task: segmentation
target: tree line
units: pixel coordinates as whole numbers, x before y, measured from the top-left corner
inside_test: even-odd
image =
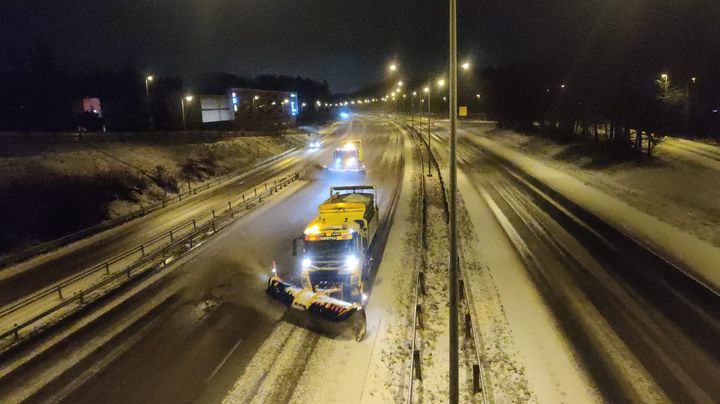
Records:
[[[8,51],[5,60],[0,62],[0,130],[39,131],[61,131],[76,130],[80,125],[98,131],[103,127],[110,131],[138,131],[147,130],[149,126],[148,115],[152,114],[154,128],[158,130],[176,130],[182,128],[180,98],[186,94],[205,95],[223,95],[230,86],[266,90],[296,91],[309,106],[317,99],[327,99],[331,96],[328,82],[293,76],[268,74],[249,78],[226,73],[210,73],[188,78],[175,75],[155,75],[150,85],[149,98],[146,93],[145,79],[148,75],[131,66],[122,67],[115,70],[99,70],[83,73],[63,71],[55,65],[51,49],[46,43],[40,42],[37,47],[27,52]],[[81,115],[73,114],[73,104],[85,97],[95,97],[100,99],[102,106],[102,120],[90,113]],[[298,119],[302,123],[328,119],[324,115],[312,108],[303,109]]]

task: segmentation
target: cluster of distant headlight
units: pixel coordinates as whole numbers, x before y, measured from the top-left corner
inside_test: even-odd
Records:
[[[309,147],[315,149],[322,147],[320,141],[312,141],[309,143]]]

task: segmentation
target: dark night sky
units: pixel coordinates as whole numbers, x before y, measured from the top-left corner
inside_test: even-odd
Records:
[[[146,72],[189,75],[221,71],[244,75],[282,73],[328,80],[334,92],[350,91],[381,78],[388,61],[396,56],[406,72],[418,76],[442,70],[446,61],[447,5],[441,0],[164,0],[4,0],[0,13],[0,50],[12,45],[20,49],[33,46],[40,37],[51,44],[59,67],[71,70],[87,70],[132,65]],[[580,52],[587,52],[589,40],[599,27],[612,26],[625,27],[638,25],[652,29],[659,23],[673,31],[657,30],[658,40],[680,51],[690,44],[703,40],[718,44],[718,19],[720,15],[720,0],[459,0],[460,54],[471,56],[477,65],[506,64],[541,57],[572,57]],[[661,21],[645,21],[643,7],[662,2]]]

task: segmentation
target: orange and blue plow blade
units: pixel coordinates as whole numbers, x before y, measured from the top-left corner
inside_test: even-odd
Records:
[[[290,322],[334,338],[348,339],[353,338],[359,341],[364,338],[366,331],[366,316],[362,306],[356,303],[350,303],[321,294],[314,291],[293,286],[283,281],[278,276],[273,276],[268,281],[267,294],[292,309],[287,311],[284,318]]]

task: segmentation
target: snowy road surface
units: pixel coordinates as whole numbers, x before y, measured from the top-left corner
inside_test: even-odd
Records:
[[[307,156],[312,156],[313,151],[301,150],[272,163],[268,166],[243,178],[239,178],[182,202],[85,239],[4,270],[0,274],[0,307],[79,272],[131,249],[154,236],[210,210],[225,207],[228,200],[276,176],[296,170],[308,163]]]
[[[307,178],[237,221],[189,258],[180,268],[86,330],[47,354],[43,359],[11,375],[0,388],[0,397],[77,402],[219,402],[242,376],[261,367],[254,393],[279,399],[290,397],[306,363],[320,340],[319,336],[281,321],[285,308],[269,299],[264,292],[271,261],[275,259],[282,275],[290,279],[294,267],[290,241],[301,233],[308,220],[316,213],[317,205],[326,198],[329,186],[348,183],[340,178],[318,175]],[[366,149],[367,177],[350,181],[373,184],[378,187],[381,217],[388,218],[394,194],[402,184],[403,137],[399,129],[387,122],[362,118],[349,122],[329,139],[335,143],[345,135],[361,138]],[[113,332],[118,325],[114,322],[127,317],[145,304],[149,310],[69,370],[52,379],[42,375],[57,362],[92,343],[95,337]],[[327,147],[312,156],[318,161],[329,161],[331,148]],[[284,381],[282,388],[268,389],[280,375]],[[292,356],[289,368],[274,365]],[[39,389],[27,389],[27,380],[36,380]],[[267,362],[262,356],[265,351],[270,351]]]
[[[586,381],[591,380],[595,387],[584,387],[589,393],[598,392],[611,401],[626,399],[637,401],[711,401],[720,396],[718,385],[713,382],[720,374],[720,352],[716,342],[720,336],[720,301],[717,295],[598,218],[519,170],[508,170],[508,165],[492,156],[483,146],[490,140],[476,137],[484,131],[474,124],[461,132],[459,159],[462,173],[460,191],[468,207],[483,200],[491,209],[496,219],[503,223],[505,233],[523,260],[524,273],[513,275],[502,261],[490,263],[500,250],[479,249],[497,284],[500,300],[506,308],[513,336],[525,362],[534,392],[560,395],[553,400],[575,396]],[[552,327],[545,326],[532,330],[526,316],[528,309],[516,310],[519,288],[526,280],[515,279],[519,284],[508,287],[508,276],[527,278],[532,281],[537,292],[551,312]],[[486,227],[481,232],[480,209],[469,209],[479,239],[488,239]],[[564,347],[567,353],[544,358],[543,351]],[[571,375],[579,364],[584,369],[574,383]],[[556,342],[540,350],[543,339]],[[437,141],[444,141],[445,136],[438,134]],[[552,181],[552,175],[545,175],[544,180]]]
[[[406,396],[414,276],[419,264],[418,225],[418,152],[398,125],[382,118],[357,117],[339,125],[324,149],[266,170],[275,174],[287,169],[329,160],[331,147],[347,136],[362,138],[366,150],[367,176],[361,182],[378,186],[382,227],[387,236],[369,292],[367,339],[361,342],[332,340],[283,320],[285,309],[263,293],[272,259],[276,260],[281,275],[290,280],[295,275],[290,241],[300,233],[332,185],[349,183],[328,175],[309,175],[256,208],[177,263],[170,272],[135,295],[26,366],[10,374],[0,385],[0,401],[109,402],[401,402]],[[489,152],[489,140],[480,136],[484,123],[461,126],[459,148],[460,227],[464,272],[482,345],[481,359],[490,398],[495,402],[711,402],[720,396],[720,304],[717,296],[636,242],[537,178]],[[422,353],[428,373],[418,397],[431,401],[444,395],[444,339]],[[442,167],[447,163],[446,122],[438,121],[433,138],[433,150]],[[444,304],[435,302],[437,321],[443,320]],[[443,259],[438,249],[434,266],[441,268]],[[443,289],[442,281],[428,287]],[[32,341],[24,350],[35,349]]]

